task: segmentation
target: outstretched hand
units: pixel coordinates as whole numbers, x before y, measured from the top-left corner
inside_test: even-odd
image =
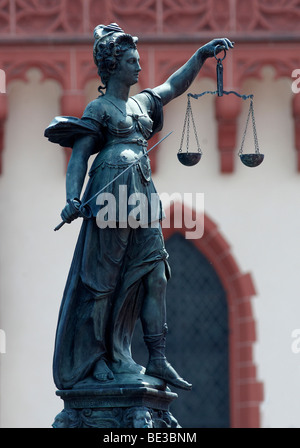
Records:
[[[234,48],[234,42],[233,42],[226,38],[216,38],[218,39],[214,39],[206,44],[200,49],[204,57],[209,58],[207,57],[212,57],[224,50],[229,50],[230,48]]]

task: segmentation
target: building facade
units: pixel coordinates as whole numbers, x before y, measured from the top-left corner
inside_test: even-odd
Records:
[[[243,137],[249,103],[234,95],[208,95],[191,100],[199,141],[203,154],[200,163],[190,168],[179,164],[177,159],[188,97],[183,95],[165,108],[163,131],[150,142],[150,147],[171,130],[172,134],[151,153],[153,178],[158,191],[170,198],[175,193],[182,198],[186,192],[194,197],[201,192],[204,196],[204,233],[196,238],[186,239],[185,210],[196,213],[195,204],[165,201],[164,205],[171,224],[163,229],[173,274],[168,294],[168,308],[171,322],[168,346],[175,365],[182,363],[193,378],[193,398],[179,394],[178,409],[188,403],[181,420],[185,422],[199,410],[199,419],[192,424],[196,427],[299,427],[299,360],[297,338],[300,333],[300,304],[298,298],[299,237],[300,105],[297,78],[300,74],[299,25],[300,8],[293,2],[252,0],[251,5],[243,0],[213,0],[199,1],[152,0],[146,1],[67,0],[44,2],[5,1],[1,3],[0,64],[2,77],[0,100],[0,196],[1,200],[0,289],[0,327],[5,336],[5,353],[0,354],[1,427],[50,427],[62,404],[56,396],[51,371],[52,356],[58,310],[80,224],[79,220],[57,232],[53,232],[65,200],[65,173],[71,149],[56,147],[43,137],[43,132],[55,115],[70,115],[80,117],[87,103],[98,95],[99,81],[92,56],[93,30],[97,24],[116,22],[127,32],[138,36],[142,68],[139,84],[134,90],[157,86],[185,62],[200,46],[215,37],[227,37],[236,43],[223,61],[225,90],[254,95],[255,118],[260,149],[265,155],[265,161],[257,168],[247,168],[239,162],[238,151]],[[188,92],[197,93],[216,90],[216,62],[213,57],[204,66]],[[250,125],[243,150],[253,152]],[[176,228],[174,216],[182,214],[182,226]],[[215,408],[208,410],[209,398],[214,397]],[[136,346],[137,357],[143,349]],[[206,387],[208,396],[201,395]]]

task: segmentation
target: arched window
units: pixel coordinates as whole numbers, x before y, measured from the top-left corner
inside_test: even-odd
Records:
[[[172,277],[168,285],[167,293],[169,336],[167,340],[167,356],[172,365],[176,368],[181,375],[194,385],[191,393],[179,394],[179,398],[172,404],[171,411],[176,417],[182,426],[196,428],[230,427],[229,390],[229,362],[228,339],[228,311],[226,293],[212,265],[190,240],[185,239],[180,233],[174,233],[166,242],[166,248],[170,256],[170,264],[172,272]]]

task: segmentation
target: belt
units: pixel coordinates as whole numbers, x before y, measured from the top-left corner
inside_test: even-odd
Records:
[[[148,143],[147,140],[140,138],[133,138],[131,139],[122,139],[114,140],[105,145],[105,147],[111,146],[117,144],[125,144],[130,143],[137,144],[140,146],[148,147]]]

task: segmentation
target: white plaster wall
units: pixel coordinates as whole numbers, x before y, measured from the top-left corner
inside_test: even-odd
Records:
[[[263,81],[249,80],[243,87],[243,93],[254,93],[258,136],[265,161],[258,169],[245,168],[236,157],[236,171],[230,175],[220,175],[216,142],[216,124],[214,118],[214,97],[208,95],[192,103],[203,153],[202,161],[191,169],[178,164],[177,157],[186,105],[185,95],[166,107],[163,136],[173,129],[173,134],[163,143],[158,155],[159,168],[154,177],[158,192],[205,193],[205,212],[218,224],[221,232],[230,244],[242,271],[252,273],[258,295],[253,299],[258,341],[255,345],[254,359],[258,369],[258,379],[264,383],[265,400],[262,406],[262,427],[300,427],[299,380],[300,356],[292,352],[292,331],[300,327],[300,302],[298,298],[298,266],[300,247],[298,233],[300,217],[299,198],[300,175],[296,171],[296,156],[293,143],[293,126],[290,103],[292,96],[290,79],[274,80],[272,69],[263,70]],[[1,406],[0,422],[2,427],[50,427],[55,416],[62,408],[62,401],[56,396],[52,376],[52,355],[58,311],[79,228],[79,221],[56,232],[52,230],[60,220],[59,215],[64,203],[65,172],[63,151],[43,138],[44,129],[59,111],[60,88],[52,81],[41,82],[38,70],[30,70],[27,83],[14,81],[8,88],[10,112],[6,127],[6,138],[3,173],[0,179],[0,216],[1,228],[0,263],[0,328],[6,332],[6,354],[0,354],[1,382],[0,396]],[[193,84],[191,91],[196,93],[216,87],[212,81],[203,80]],[[87,101],[96,95],[96,84],[87,86]],[[245,120],[246,109],[240,121],[240,142]]]
[[[77,224],[59,232],[53,232],[54,227],[60,222],[59,213],[65,202],[64,187],[65,180],[63,152],[43,137],[44,130],[59,110],[59,87],[52,81],[40,82],[39,71],[31,70],[28,74],[28,82],[15,82],[8,86],[9,106],[10,111],[6,127],[6,136],[3,173],[0,179],[0,204],[1,239],[0,262],[0,295],[1,299],[0,326],[6,333],[6,353],[1,355],[1,427],[50,427],[57,412],[61,407],[60,399],[56,397],[52,377],[52,356],[57,316],[62,293],[75,242]]]

